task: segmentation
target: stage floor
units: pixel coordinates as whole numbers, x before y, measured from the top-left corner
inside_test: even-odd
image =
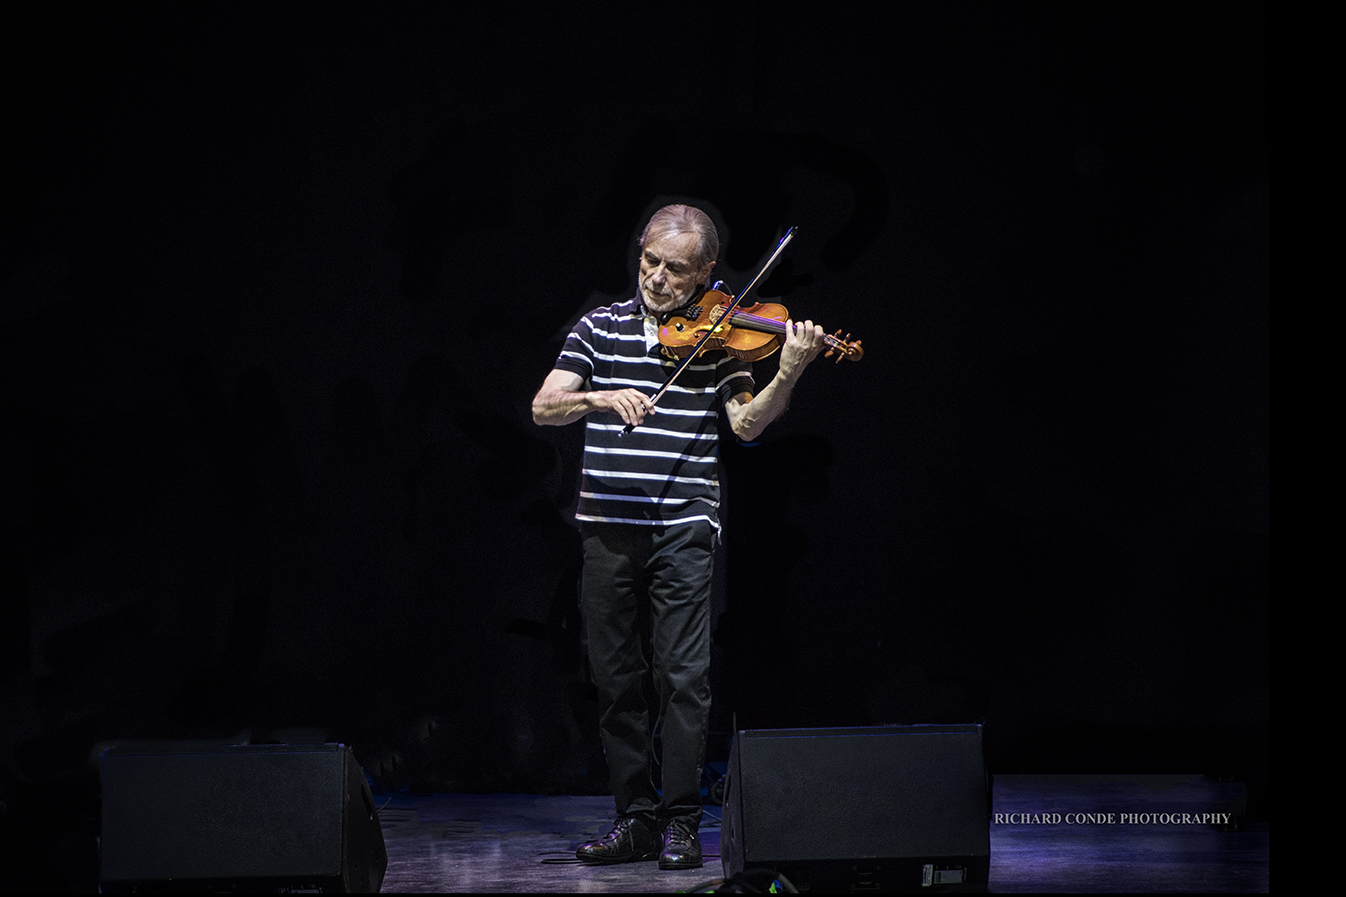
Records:
[[[1269,826],[1263,822],[1228,828],[1207,820],[1229,813],[1236,824],[1242,809],[1242,785],[1207,781],[1199,776],[1100,777],[1067,776],[997,776],[993,782],[989,890],[994,893],[1084,892],[1089,893],[1252,893],[1269,891]],[[498,794],[400,794],[377,796],[389,863],[382,889],[383,893],[478,892],[550,893],[583,892],[665,893],[710,890],[722,884],[718,806],[708,806],[700,834],[706,858],[701,870],[660,871],[654,861],[605,867],[582,865],[573,860],[576,845],[608,832],[614,815],[611,797]]]

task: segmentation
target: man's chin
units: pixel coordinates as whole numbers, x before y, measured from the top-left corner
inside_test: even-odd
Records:
[[[647,292],[642,292],[642,299],[647,308],[652,311],[657,313],[661,313],[673,310],[679,307],[682,303],[675,297],[658,294],[651,294]]]

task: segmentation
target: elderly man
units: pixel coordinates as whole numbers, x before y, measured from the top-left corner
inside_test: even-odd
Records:
[[[586,438],[578,509],[584,549],[581,595],[591,666],[600,702],[601,733],[618,815],[612,832],[577,849],[579,860],[608,864],[658,858],[660,869],[696,868],[702,865],[700,784],[709,722],[710,606],[713,552],[719,536],[718,419],[722,409],[735,436],[751,442],[785,410],[797,378],[824,346],[824,331],[810,322],[788,323],[777,375],[757,393],[749,364],[721,352],[695,359],[655,407],[651,399],[675,366],[661,354],[657,336],[658,316],[694,302],[705,288],[719,252],[719,235],[707,214],[687,205],[669,205],[654,213],[640,238],[637,296],[591,312],[579,320],[533,402],[533,418],[539,425],[564,425],[586,418]],[[653,734],[642,686],[652,659],[662,753],[653,757]],[[653,658],[645,658],[642,623],[647,618]],[[662,795],[654,779],[658,765]]]

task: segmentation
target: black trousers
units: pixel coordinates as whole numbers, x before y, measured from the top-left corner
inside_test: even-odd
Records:
[[[707,521],[667,526],[585,524],[582,599],[591,669],[598,689],[601,735],[618,815],[633,816],[658,830],[677,818],[696,830],[702,815],[700,787],[710,713],[710,599],[716,531]],[[643,684],[652,664],[662,751],[656,785],[652,727]],[[641,624],[648,618],[651,656],[646,656]]]

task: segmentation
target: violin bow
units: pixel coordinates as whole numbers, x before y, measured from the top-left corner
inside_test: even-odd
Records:
[[[656,404],[662,396],[673,384],[690,363],[700,355],[709,340],[723,324],[727,324],[731,319],[733,311],[740,305],[742,300],[775,262],[798,229],[792,226],[781,239],[777,246],[765,263],[744,289],[734,296],[728,306],[717,320],[715,326],[708,328],[691,353],[684,358],[662,386],[651,398],[652,403]],[[636,425],[629,424],[618,434],[623,437],[633,431]]]

